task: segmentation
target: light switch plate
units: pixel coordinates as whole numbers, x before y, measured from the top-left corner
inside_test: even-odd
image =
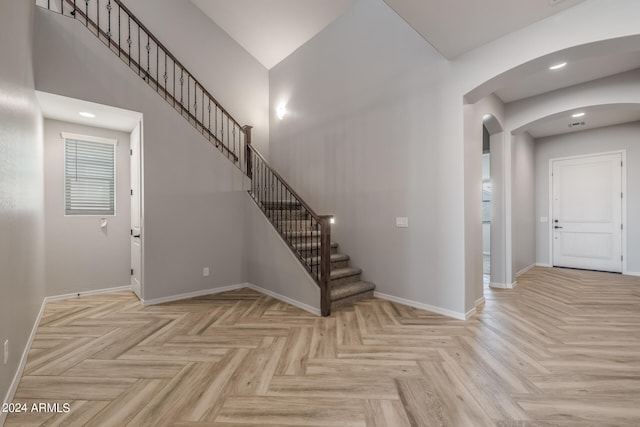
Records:
[[[544,216],[542,217],[540,217],[540,222],[543,223],[547,223],[548,221],[548,217]]]
[[[408,228],[408,217],[396,217],[396,227],[403,228]]]

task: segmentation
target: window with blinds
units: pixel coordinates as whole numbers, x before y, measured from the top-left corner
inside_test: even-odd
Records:
[[[65,138],[65,215],[115,215],[115,145],[111,143],[105,143],[69,138]]]

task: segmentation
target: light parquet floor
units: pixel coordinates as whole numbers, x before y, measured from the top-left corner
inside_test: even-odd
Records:
[[[640,278],[563,269],[536,268],[521,276],[516,290],[486,290],[486,302],[472,320],[462,322],[375,298],[335,310],[331,318],[320,318],[248,289],[144,308],[129,292],[49,303],[41,320],[14,402],[70,403],[71,412],[9,414],[5,426],[185,426],[484,426],[517,427],[640,425]]]

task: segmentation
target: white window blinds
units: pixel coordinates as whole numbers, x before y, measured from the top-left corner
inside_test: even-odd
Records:
[[[65,215],[115,215],[115,145],[113,144],[65,138]]]

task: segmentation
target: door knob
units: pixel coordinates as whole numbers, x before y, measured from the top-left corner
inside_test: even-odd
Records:
[[[556,229],[561,229],[564,227],[560,226],[557,226],[557,225],[553,227]]]

